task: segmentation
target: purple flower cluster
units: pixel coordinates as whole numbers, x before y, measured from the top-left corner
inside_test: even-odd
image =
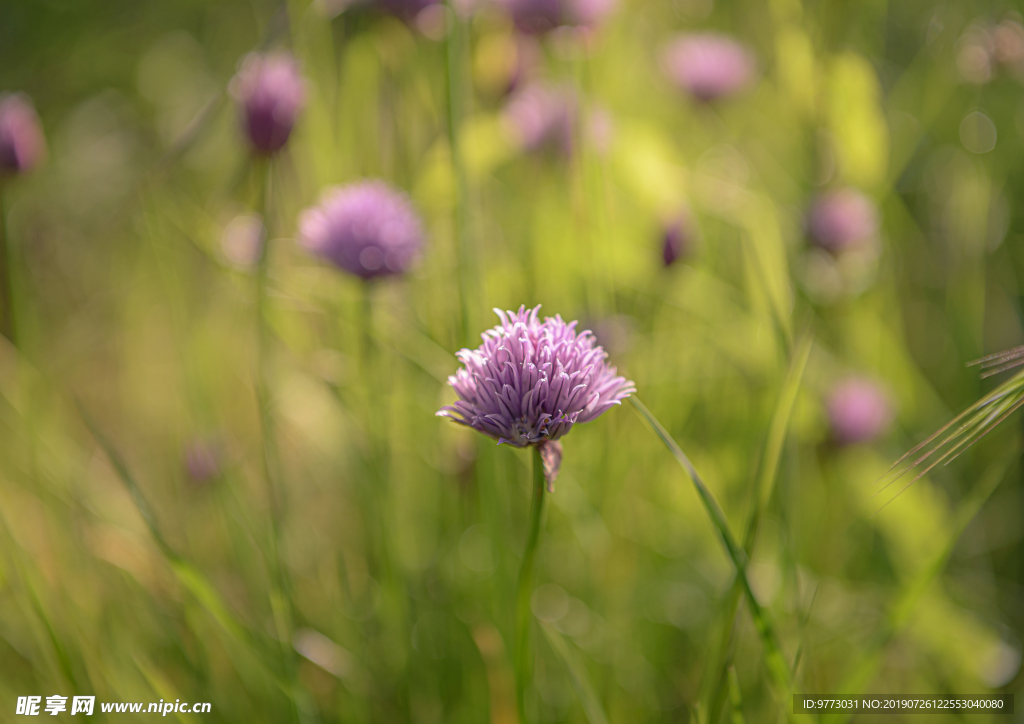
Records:
[[[304,211],[300,217],[300,235],[302,245],[311,252],[328,260],[340,268],[364,279],[403,274],[417,257],[423,242],[423,233],[420,219],[407,196],[381,181],[364,181],[327,190],[319,206]]]
[[[670,44],[663,56],[664,70],[673,83],[698,100],[708,102],[738,93],[749,84],[755,73],[755,60],[746,46],[727,36],[711,33],[683,35]]]
[[[833,436],[837,443],[845,445],[870,441],[885,432],[891,422],[893,414],[890,400],[880,386],[871,380],[859,377],[850,377],[841,381],[831,390],[826,403]]]
[[[272,154],[284,146],[291,133],[298,115],[305,102],[305,87],[297,61],[289,54],[280,52],[268,55],[253,53],[246,57],[231,84],[231,91],[241,104],[243,125],[253,150],[262,154]]]
[[[860,245],[873,239],[879,226],[878,214],[874,203],[862,193],[853,189],[843,189],[819,196],[813,203],[807,216],[807,228],[809,236],[819,246],[834,253]]]
[[[24,173],[36,166],[45,157],[46,145],[38,117],[30,100],[22,93],[0,96],[0,175]]]
[[[616,374],[616,369],[606,363],[607,355],[588,330],[577,334],[575,321],[566,324],[559,316],[538,320],[539,306],[528,311],[523,305],[518,312],[495,310],[502,323],[482,334],[483,344],[476,350],[463,349],[457,355],[464,366],[448,379],[459,399],[452,405],[443,408],[436,414],[477,430],[499,441],[521,447],[553,441],[567,434],[574,424],[592,421],[635,391],[633,383]]]

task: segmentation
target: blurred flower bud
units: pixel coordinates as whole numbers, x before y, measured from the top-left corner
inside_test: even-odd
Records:
[[[184,469],[192,483],[201,484],[209,482],[220,474],[221,451],[219,445],[208,439],[195,438],[186,445],[183,456]]]
[[[0,175],[24,173],[32,169],[45,158],[46,148],[45,141],[37,114],[29,98],[23,93],[0,95]]]
[[[852,189],[843,189],[818,196],[812,204],[807,216],[807,230],[810,237],[815,244],[831,252],[836,253],[871,241],[875,238],[879,224],[877,209],[872,201],[859,191]]]
[[[571,155],[574,145],[574,133],[577,116],[577,102],[574,93],[565,87],[551,86],[540,83],[534,83],[519,91],[511,98],[504,111],[505,122],[516,142],[524,149],[530,151],[550,150],[563,156]]]
[[[680,36],[669,45],[663,56],[663,66],[668,77],[675,85],[696,99],[706,102],[733,95],[744,89],[753,79],[755,68],[754,58],[746,46],[727,36],[709,33]]]
[[[837,443],[844,445],[871,441],[886,431],[892,421],[893,413],[889,398],[876,382],[867,379],[856,377],[850,377],[843,380],[833,387],[827,399],[827,409],[833,436]]]
[[[290,54],[279,52],[267,55],[252,53],[243,60],[240,70],[232,80],[230,90],[241,105],[244,127],[251,145],[256,152],[263,154],[272,154],[284,146],[290,136],[298,114],[305,102],[305,88],[297,62]]]
[[[431,6],[437,4],[437,0],[378,0],[379,7],[386,12],[408,23],[414,23],[421,12]]]
[[[259,216],[252,213],[243,213],[233,218],[224,228],[221,238],[221,250],[225,258],[234,265],[240,267],[252,267],[259,261],[264,245],[264,227]]]
[[[669,267],[681,257],[689,256],[692,251],[694,235],[692,220],[688,212],[681,212],[663,225],[662,238],[662,259],[665,266]]]
[[[561,27],[574,26],[591,27],[603,20],[614,8],[615,0],[498,0],[509,15],[518,30],[522,33],[533,35],[544,34]]]

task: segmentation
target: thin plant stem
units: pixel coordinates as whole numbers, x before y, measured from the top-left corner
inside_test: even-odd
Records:
[[[4,188],[0,181],[0,333],[7,338],[14,347],[18,346],[14,302],[13,277],[13,251],[10,246],[7,233],[6,210],[4,202]]]
[[[256,317],[257,339],[256,387],[260,421],[262,461],[263,472],[270,508],[269,560],[272,585],[270,601],[277,638],[280,644],[295,720],[303,720],[298,700],[302,693],[297,682],[295,656],[291,645],[294,616],[287,578],[280,551],[281,526],[284,513],[283,493],[277,479],[278,461],[270,389],[268,379],[268,364],[271,333],[267,319],[267,294],[271,232],[270,193],[273,174],[271,159],[258,158],[255,162],[255,174],[257,185],[257,210],[263,221],[264,233],[256,270]]]
[[[520,722],[524,724],[528,721],[525,712],[525,692],[532,670],[532,648],[531,644],[532,620],[530,605],[533,584],[534,570],[543,510],[544,496],[546,488],[543,463],[539,447],[533,446],[532,498],[528,536],[519,571],[516,604],[516,638],[515,661],[517,704]]]
[[[445,37],[445,54],[447,117],[447,131],[452,167],[455,178],[455,192],[453,216],[458,272],[458,291],[460,310],[460,346],[468,345],[472,334],[469,301],[473,262],[471,258],[472,251],[467,234],[468,225],[466,204],[468,184],[460,146],[459,127],[463,111],[463,80],[462,69],[463,47],[463,24],[453,3],[449,1],[447,5],[449,16],[449,30]]]
[[[359,322],[363,373],[366,383],[365,416],[367,451],[367,466],[370,472],[368,489],[369,501],[375,509],[377,524],[371,528],[376,532],[371,534],[373,546],[377,551],[383,581],[392,589],[391,563],[386,538],[386,504],[388,474],[387,467],[388,462],[386,452],[383,448],[384,433],[381,406],[374,396],[381,393],[382,389],[377,348],[373,333],[375,283],[369,279],[362,283]]]

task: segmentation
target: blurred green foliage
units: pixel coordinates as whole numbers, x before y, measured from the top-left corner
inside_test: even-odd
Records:
[[[1021,341],[1024,222],[1012,203],[1024,189],[1024,75],[993,29],[1016,19],[1008,3],[626,0],[591,34],[558,33],[543,42],[539,74],[577,88],[583,110],[571,159],[522,153],[510,137],[501,111],[515,44],[509,21],[486,4],[460,20],[452,72],[464,190],[447,128],[446,44],[398,20],[306,2],[10,0],[0,5],[0,87],[31,94],[47,132],[50,159],[39,171],[2,187],[23,340],[0,349],[0,719],[12,717],[18,695],[95,695],[103,701],[212,701],[210,721],[515,722],[511,655],[515,573],[527,530],[529,456],[433,417],[453,397],[445,382],[464,339],[457,275],[468,268],[466,328],[481,331],[495,322],[488,309],[537,304],[592,328],[717,496],[737,538],[757,519],[748,575],[761,603],[774,619],[798,692],[952,696],[1024,692],[1020,667],[1024,618],[1024,509],[1016,418],[894,500],[874,486],[891,461],[989,389],[963,363]],[[775,722],[790,705],[777,699],[747,607],[726,616],[734,570],[686,475],[628,405],[572,432],[544,526],[532,610],[540,622],[528,711],[537,721],[705,721],[717,688],[724,716]],[[225,227],[257,204],[256,180],[226,87],[241,57],[259,47],[289,47],[303,63],[310,99],[287,150],[270,169],[267,378],[281,500],[275,515],[265,480],[258,404],[254,273],[222,248]],[[307,256],[294,244],[297,216],[327,185],[376,176],[408,190],[426,221],[429,248],[409,278],[377,285],[368,321],[359,284]],[[691,103],[663,78],[657,53],[676,32],[711,28],[740,37],[758,56],[758,81],[747,93],[711,106]],[[849,184],[877,202],[882,219],[878,253],[837,258],[807,244],[803,215],[816,192]],[[891,432],[872,444],[838,446],[830,435],[823,398],[848,372],[880,379],[898,410]],[[697,221],[697,251],[683,263],[661,268],[661,223],[686,207]],[[814,338],[788,423],[770,435],[799,339]],[[216,460],[210,479],[191,480],[186,462],[198,444]]]

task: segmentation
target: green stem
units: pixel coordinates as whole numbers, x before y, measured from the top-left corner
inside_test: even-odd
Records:
[[[274,478],[274,434],[268,376],[269,345],[271,332],[267,320],[267,294],[269,263],[270,226],[268,192],[271,176],[269,160],[261,159],[256,161],[257,197],[256,207],[264,226],[263,242],[256,269],[256,301],[257,356],[256,385],[260,419],[263,473],[269,497],[275,538],[281,515],[281,504]]]
[[[257,364],[256,383],[260,422],[263,473],[270,507],[269,563],[271,567],[272,588],[270,598],[272,613],[289,687],[295,721],[303,720],[298,700],[303,695],[297,682],[295,658],[291,643],[294,617],[288,582],[280,551],[280,532],[284,511],[283,495],[276,477],[278,463],[270,387],[268,381],[268,364],[271,333],[267,319],[267,294],[271,231],[270,192],[272,169],[270,159],[258,159],[256,163],[257,197],[257,211],[261,216],[264,228],[263,242],[257,264],[256,285]]]
[[[527,722],[525,711],[525,691],[532,669],[532,652],[531,641],[532,619],[530,607],[534,570],[542,516],[545,488],[544,468],[539,447],[533,446],[532,501],[528,536],[519,572],[516,608],[516,647],[515,664],[518,714],[522,724]]]
[[[17,339],[14,304],[13,277],[13,253],[8,242],[6,219],[6,211],[3,201],[3,189],[0,185],[0,333],[8,339],[13,346],[17,347]]]
[[[445,41],[445,54],[447,117],[447,132],[453,171],[456,180],[453,218],[458,267],[458,285],[460,312],[460,345],[468,345],[472,333],[469,306],[470,287],[472,276],[471,248],[468,244],[466,203],[467,193],[467,181],[459,141],[458,128],[461,121],[463,93],[461,69],[463,25],[453,4],[449,2],[447,6],[451,22]]]

